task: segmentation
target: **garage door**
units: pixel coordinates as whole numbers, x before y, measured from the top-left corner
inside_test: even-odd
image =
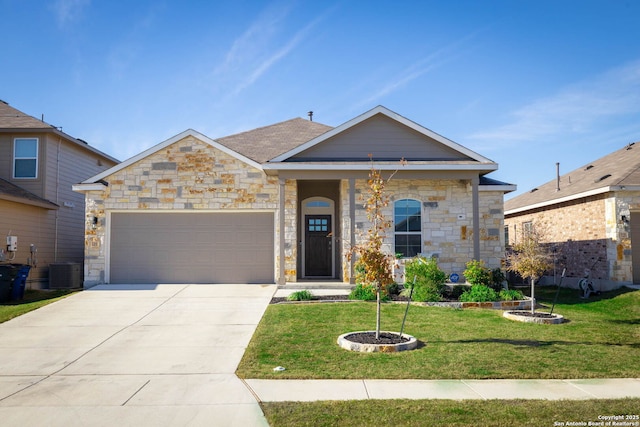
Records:
[[[274,283],[274,213],[112,213],[111,219],[110,262],[110,283]]]

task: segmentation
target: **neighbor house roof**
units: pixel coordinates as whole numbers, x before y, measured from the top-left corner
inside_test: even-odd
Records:
[[[41,207],[48,209],[59,209],[58,205],[21,188],[4,179],[0,178],[0,200],[5,200],[25,204]]]
[[[75,138],[63,132],[58,128],[34,117],[26,114],[12,107],[4,101],[0,100],[0,132],[32,132],[36,133],[43,132],[51,132],[79,146],[114,162],[118,163],[118,160],[102,152],[91,146],[83,140]]]
[[[640,143],[632,143],[608,155],[587,164],[566,174],[560,176],[559,186],[556,178],[505,202],[505,214],[512,214],[577,199],[610,191],[628,189],[633,186],[640,188]]]

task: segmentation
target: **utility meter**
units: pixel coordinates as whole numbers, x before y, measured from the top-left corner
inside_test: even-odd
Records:
[[[10,252],[16,252],[17,250],[17,236],[7,236],[6,241],[7,247],[7,251]]]

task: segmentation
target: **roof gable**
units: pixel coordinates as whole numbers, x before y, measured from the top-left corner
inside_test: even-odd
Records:
[[[91,184],[96,183],[109,176],[147,157],[158,152],[167,147],[189,136],[196,138],[229,155],[257,169],[261,169],[261,165],[253,160],[250,159],[198,132],[192,129],[189,129],[156,145],[136,155],[109,169],[82,182],[82,184]]]
[[[374,159],[384,161],[396,161],[400,159],[419,161],[467,161],[485,163],[493,163],[492,161],[381,106],[379,106],[273,159],[272,162],[333,161],[370,161],[370,154]]]
[[[632,143],[623,148],[587,164],[568,173],[560,176],[559,186],[556,178],[547,182],[525,193],[515,197],[505,202],[505,211],[513,211],[517,212],[558,203],[593,194],[609,191],[613,188],[624,186],[640,186],[640,144]]]

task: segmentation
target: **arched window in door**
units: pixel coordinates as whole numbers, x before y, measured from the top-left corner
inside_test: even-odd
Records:
[[[422,232],[421,227],[422,223],[421,216],[421,202],[411,199],[402,199],[394,202],[394,219],[395,253],[399,254],[403,257],[413,257],[419,254],[422,250]]]

